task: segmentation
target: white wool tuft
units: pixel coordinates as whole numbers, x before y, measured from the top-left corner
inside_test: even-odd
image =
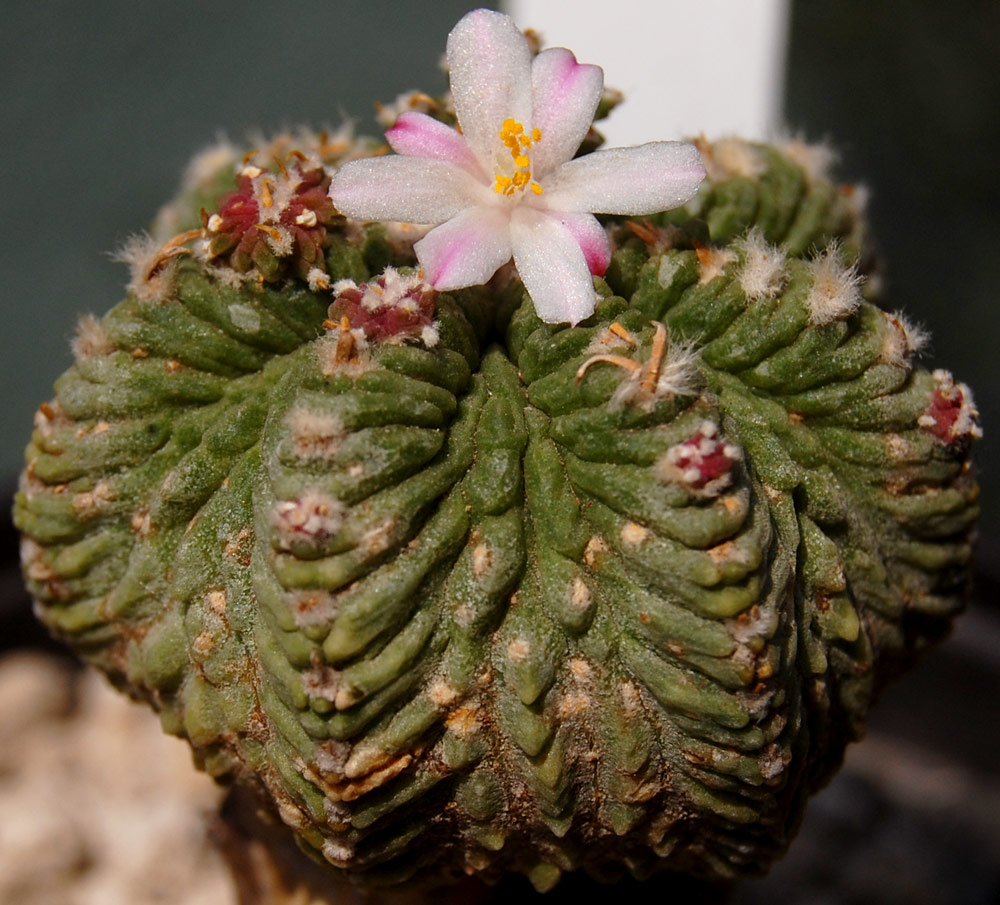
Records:
[[[929,342],[930,335],[921,325],[910,322],[902,312],[882,313],[888,323],[883,341],[881,358],[884,363],[906,367],[910,367],[910,359],[922,352]]]
[[[818,327],[844,318],[856,310],[862,300],[859,287],[863,280],[854,267],[847,267],[842,263],[839,245],[833,242],[824,252],[812,261],[810,265],[814,282],[805,301],[810,313],[810,322]]]
[[[787,278],[786,261],[785,253],[779,248],[769,244],[760,229],[756,227],[735,244],[743,259],[738,278],[742,289],[749,300],[754,301],[764,298],[772,298],[781,291]]]
[[[756,178],[766,169],[766,162],[756,147],[744,139],[734,136],[726,136],[713,142],[701,141],[697,143],[709,180],[715,182],[738,176]]]
[[[322,491],[306,490],[299,498],[277,502],[272,512],[272,523],[275,529],[277,544],[280,549],[291,549],[294,545],[304,543],[312,545],[321,543],[336,534],[343,523],[346,507],[341,501]]]
[[[651,394],[643,385],[645,369],[634,371],[625,378],[609,400],[609,407],[614,410],[629,404],[635,404],[647,412],[661,399],[677,396],[692,396],[697,394],[701,385],[701,376],[697,366],[699,356],[694,343],[689,341],[669,345],[655,386]]]
[[[207,187],[217,175],[228,167],[234,171],[240,157],[240,152],[226,137],[220,136],[216,142],[196,154],[187,165],[182,178],[182,189],[186,191]]]
[[[783,153],[804,171],[809,182],[829,181],[833,167],[839,162],[839,154],[832,146],[825,141],[810,143],[805,140],[803,134],[799,133],[791,137],[779,140],[776,145]]]
[[[737,259],[736,254],[728,249],[705,246],[699,248],[697,254],[699,266],[699,285],[703,285],[724,274],[728,266]]]
[[[290,441],[293,454],[300,460],[329,460],[336,454],[346,434],[342,421],[335,414],[313,411],[302,407],[292,409],[286,417],[286,423],[290,432]]]
[[[286,257],[292,253],[294,245],[294,238],[288,229],[280,224],[265,232],[265,239],[268,245],[277,257]]]
[[[75,360],[79,362],[94,358],[108,355],[116,351],[116,347],[109,336],[100,319],[91,314],[83,314],[77,324],[75,335],[71,341],[71,347]]]
[[[161,244],[147,234],[137,234],[129,237],[112,255],[113,260],[126,263],[130,270],[130,279],[127,285],[127,290],[141,300],[147,302],[164,302],[169,298],[173,285],[178,254],[186,253],[181,249],[173,249],[171,253],[163,254]]]

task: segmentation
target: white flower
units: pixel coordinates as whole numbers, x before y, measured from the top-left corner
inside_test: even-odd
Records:
[[[406,221],[436,225],[414,248],[429,283],[441,291],[486,283],[511,256],[540,317],[549,322],[577,322],[593,313],[596,297],[591,274],[602,275],[610,262],[610,240],[593,213],[641,215],[676,207],[692,196],[705,174],[699,155],[692,144],[659,141],[635,147],[600,150],[572,160],[588,130],[603,90],[603,71],[598,66],[579,64],[570,50],[549,48],[533,58],[527,40],[508,16],[481,8],[465,15],[448,36],[447,52],[451,89],[460,129],[453,129],[420,112],[404,112],[385,136],[398,156],[359,159],[345,164],[333,179],[329,195],[341,213],[356,219]]]

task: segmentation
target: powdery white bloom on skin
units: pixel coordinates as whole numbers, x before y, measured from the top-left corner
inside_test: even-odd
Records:
[[[693,144],[659,141],[635,147],[600,150],[572,160],[590,126],[603,90],[603,72],[598,66],[579,64],[569,50],[551,47],[533,58],[528,41],[508,16],[481,8],[464,16],[449,35],[447,49],[451,89],[460,132],[420,112],[404,112],[385,136],[398,156],[361,159],[345,164],[333,179],[329,195],[341,213],[355,219],[408,221],[436,226],[413,247],[428,280],[435,289],[448,290],[486,283],[511,257],[540,317],[549,322],[577,322],[593,313],[596,297],[591,275],[602,275],[611,261],[608,236],[593,214],[643,215],[676,207],[692,196],[705,175],[700,156]]]

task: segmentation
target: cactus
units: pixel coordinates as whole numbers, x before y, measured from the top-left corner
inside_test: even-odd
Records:
[[[946,631],[966,589],[977,494],[968,453],[979,430],[969,388],[914,363],[925,334],[876,304],[874,264],[858,191],[831,183],[818,156],[799,144],[697,143],[708,176],[695,197],[671,212],[601,218],[612,249],[594,312],[573,326],[542,320],[516,271],[504,267],[487,285],[443,291],[428,284],[413,251],[420,229],[344,217],[326,195],[342,162],[372,153],[373,143],[301,132],[247,154],[214,154],[159,219],[179,235],[132,243],[130,294],[103,318],[84,317],[74,344],[76,361],[38,412],[15,510],[26,578],[44,623],[131,695],[150,702],[168,732],[187,738],[202,770],[261,790],[307,852],[362,883],[520,871],[543,891],[577,867],[603,879],[666,869],[718,880],[763,870],[787,847],[808,795],[831,777],[882,684]],[[422,108],[443,123],[455,122],[448,100],[419,97]]]

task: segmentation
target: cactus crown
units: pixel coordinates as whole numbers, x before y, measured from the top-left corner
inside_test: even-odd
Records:
[[[543,321],[517,270],[502,266],[486,286],[443,290],[414,256],[422,228],[344,217],[326,193],[346,159],[368,166],[375,144],[303,132],[247,153],[215,148],[157,222],[171,233],[134,248],[130,295],[102,318],[84,317],[74,344],[76,362],[38,413],[16,509],[26,577],[44,622],[131,694],[148,700],[212,775],[259,785],[306,850],[344,871],[385,884],[416,876],[523,871],[542,890],[577,866],[603,877],[667,868],[715,878],[764,869],[785,847],[808,792],[824,782],[861,729],[873,694],[925,643],[939,636],[962,603],[977,499],[967,456],[979,426],[968,387],[913,363],[924,333],[874,304],[868,240],[857,191],[829,181],[799,144],[777,147],[730,139],[697,145],[708,176],[696,195],[675,210],[601,218],[609,255],[589,313],[574,326]],[[453,124],[450,100],[414,95],[400,104]]]

